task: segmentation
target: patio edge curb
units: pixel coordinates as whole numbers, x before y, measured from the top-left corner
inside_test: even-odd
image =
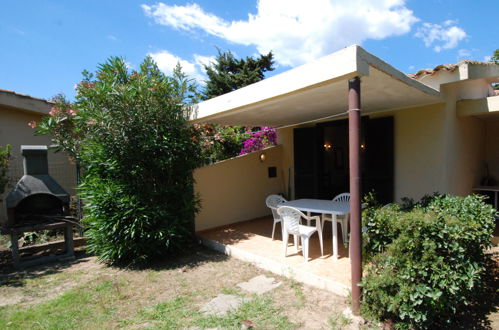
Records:
[[[257,267],[285,277],[320,289],[324,289],[340,296],[347,297],[349,294],[349,287],[341,283],[300,270],[298,270],[270,259],[256,255],[252,253],[234,247],[228,246],[219,242],[198,236],[198,238],[204,246],[216,251],[222,253],[240,260],[252,263],[257,266]]]

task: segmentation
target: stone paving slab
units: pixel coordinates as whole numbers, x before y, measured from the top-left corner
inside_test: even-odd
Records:
[[[283,283],[281,282],[275,282],[275,278],[269,278],[264,275],[260,275],[251,279],[247,282],[243,282],[236,285],[241,288],[251,293],[255,293],[261,295],[278,287]]]
[[[235,311],[244,303],[251,300],[250,298],[245,298],[236,296],[234,295],[220,294],[214,298],[203,307],[199,310],[207,315],[223,316],[227,315],[230,311]]]

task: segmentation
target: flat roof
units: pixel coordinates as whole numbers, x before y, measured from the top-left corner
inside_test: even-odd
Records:
[[[279,126],[296,124],[346,112],[348,107],[348,80],[357,76],[361,77],[361,93],[362,111],[366,114],[382,111],[393,110],[444,102],[438,91],[411,78],[357,45],[354,45],[314,61],[237,90],[197,104],[192,114],[192,123],[215,123],[231,125],[258,125]]]

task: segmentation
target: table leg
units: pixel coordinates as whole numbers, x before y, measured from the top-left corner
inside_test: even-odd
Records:
[[[337,216],[336,214],[332,214],[332,240],[333,258],[334,260],[338,259],[338,253],[337,234]]]

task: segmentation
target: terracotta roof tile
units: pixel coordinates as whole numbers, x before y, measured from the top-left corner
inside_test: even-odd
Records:
[[[418,79],[423,76],[432,75],[440,71],[444,71],[453,72],[462,64],[466,64],[485,65],[485,66],[492,65],[496,65],[495,63],[489,62],[485,62],[470,60],[462,60],[455,64],[445,64],[439,65],[432,69],[424,69],[417,71],[419,72],[413,73],[408,74],[406,75],[413,79]]]

